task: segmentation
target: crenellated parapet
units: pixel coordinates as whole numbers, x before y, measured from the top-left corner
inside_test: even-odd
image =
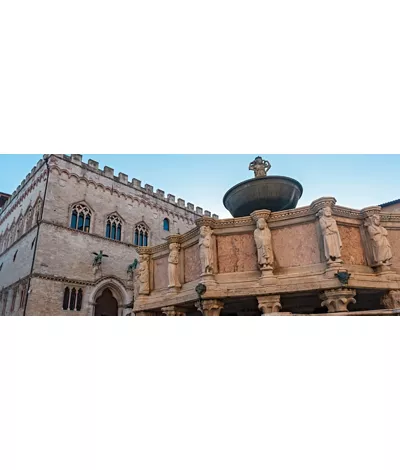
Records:
[[[180,198],[176,199],[175,195],[169,194],[166,195],[165,191],[161,189],[154,190],[153,186],[149,184],[142,185],[141,181],[135,178],[129,180],[128,174],[120,173],[116,176],[113,168],[106,166],[101,170],[98,162],[90,158],[86,164],[83,160],[82,155],[78,154],[67,155],[55,154],[55,156],[80,167],[84,169],[95,173],[111,180],[139,191],[148,196],[150,196],[165,203],[174,205],[187,211],[196,217],[200,217],[204,214],[210,214],[208,210],[204,211],[201,207],[196,206],[192,203]],[[218,215],[213,214],[213,218],[218,218]]]

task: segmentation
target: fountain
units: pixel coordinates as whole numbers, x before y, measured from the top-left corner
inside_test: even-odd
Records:
[[[254,171],[255,177],[249,180],[244,181],[231,188],[225,195],[223,201],[226,208],[233,217],[244,217],[249,216],[253,211],[266,209],[273,212],[287,210],[296,208],[299,200],[303,193],[302,185],[297,181],[289,177],[277,176],[266,176],[271,167],[270,163],[261,157],[257,157],[254,161],[250,163],[249,170]]]

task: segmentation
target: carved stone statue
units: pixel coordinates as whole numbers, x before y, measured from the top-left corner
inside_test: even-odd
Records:
[[[150,287],[149,264],[149,260],[150,256],[147,254],[141,254],[140,256],[139,279],[139,294],[142,295],[148,295],[150,292]]]
[[[319,221],[324,241],[324,248],[325,258],[328,264],[337,264],[342,263],[341,254],[342,242],[337,224],[335,220],[332,215],[332,211],[330,207],[325,207],[318,212]]]
[[[200,233],[199,246],[200,254],[201,270],[202,274],[213,274],[214,270],[213,240],[212,234],[213,234],[211,227],[205,226],[200,226]]]
[[[272,247],[272,239],[271,232],[265,219],[260,217],[257,221],[257,228],[254,232],[254,237],[257,249],[258,257],[258,263],[261,271],[272,270],[274,263],[274,257]]]
[[[168,260],[168,264],[169,288],[177,287],[181,287],[179,279],[179,259],[180,245],[177,243],[171,243],[169,246],[170,252]]]
[[[265,177],[270,169],[271,168],[271,164],[267,161],[265,160],[261,157],[257,157],[254,161],[250,163],[249,168],[250,171],[254,171],[255,177],[256,178]]]
[[[381,220],[379,214],[374,214],[366,219],[365,224],[371,242],[373,261],[373,267],[384,266],[389,266],[391,260],[393,256],[392,249],[390,243],[388,239],[388,233],[386,229],[381,225]]]

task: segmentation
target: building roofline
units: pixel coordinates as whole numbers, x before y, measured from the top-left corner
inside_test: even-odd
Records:
[[[400,199],[395,200],[391,201],[381,204],[380,203],[380,207],[388,207],[392,205],[394,205],[400,203]]]

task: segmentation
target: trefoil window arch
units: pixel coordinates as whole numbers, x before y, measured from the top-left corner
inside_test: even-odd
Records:
[[[149,231],[147,227],[144,223],[140,223],[136,225],[134,235],[134,245],[139,246],[148,246],[149,242]]]
[[[75,230],[82,231],[88,233],[90,232],[91,221],[92,213],[90,209],[86,205],[82,204],[75,204],[72,209],[71,221],[70,228]]]
[[[107,218],[106,231],[106,238],[113,239],[111,240],[121,241],[122,237],[122,224],[121,220],[118,216],[114,214],[115,215],[111,215]]]

